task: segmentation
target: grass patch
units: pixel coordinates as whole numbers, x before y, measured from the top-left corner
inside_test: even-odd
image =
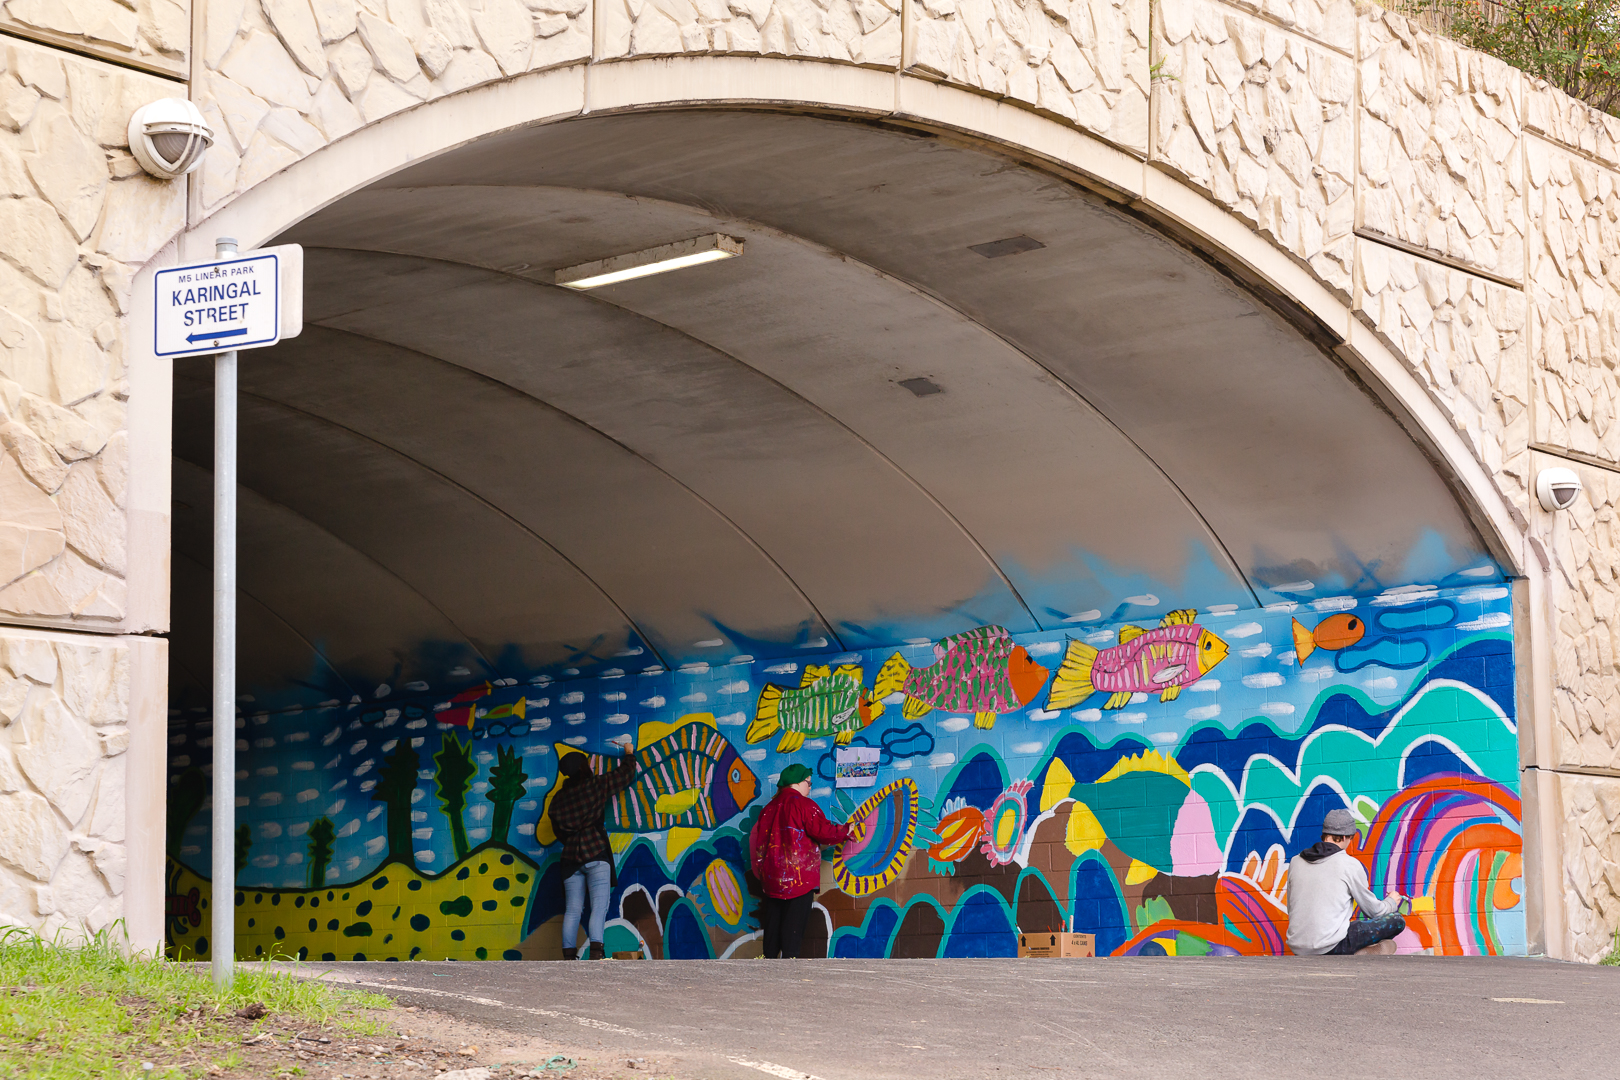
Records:
[[[111,932],[77,945],[46,941],[31,931],[12,927],[0,933],[0,1077],[45,1080],[80,1080],[87,1077],[200,1077],[239,1066],[242,1040],[267,1023],[289,1023],[364,1034],[380,1033],[383,1023],[371,1010],[391,1008],[391,999],[273,971],[238,967],[231,988],[216,989],[206,966],[125,955]],[[266,1019],[250,1023],[236,1017],[236,1011],[256,1002],[266,1008]]]
[[[1620,966],[1620,929],[1616,929],[1612,947],[1609,953],[1599,962],[1605,966]]]

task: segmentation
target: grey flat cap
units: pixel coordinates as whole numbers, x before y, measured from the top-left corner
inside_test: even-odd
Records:
[[[1327,813],[1323,822],[1323,834],[1330,836],[1349,836],[1356,835],[1358,831],[1354,817],[1348,810],[1338,809]]]

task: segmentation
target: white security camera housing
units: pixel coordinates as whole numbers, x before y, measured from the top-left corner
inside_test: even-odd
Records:
[[[150,103],[135,111],[128,126],[128,141],[132,153],[144,171],[161,180],[175,179],[196,169],[214,140],[214,134],[196,105],[189,100],[178,98],[164,98]]]
[[[1559,467],[1544,469],[1537,475],[1536,488],[1538,500],[1545,511],[1554,512],[1569,509],[1575,502],[1583,487],[1580,477],[1571,469]]]

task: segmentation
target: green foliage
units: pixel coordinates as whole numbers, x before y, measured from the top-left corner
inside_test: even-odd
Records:
[[[1609,954],[1602,959],[1600,963],[1605,966],[1620,966],[1620,929],[1616,929],[1614,936],[1613,945]]]
[[[1620,102],[1620,4],[1613,0],[1501,0],[1414,0],[1407,9],[1416,14],[1434,16],[1448,37],[1496,57],[1604,111],[1613,113]]]
[[[490,789],[486,796],[494,806],[494,812],[491,837],[494,842],[507,843],[514,805],[525,793],[524,783],[529,777],[522,767],[515,750],[506,746],[499,746],[497,750],[497,761],[490,774]]]
[[[323,815],[315,820],[310,826],[308,834],[310,841],[308,847],[308,854],[310,861],[308,882],[310,888],[319,888],[325,885],[325,873],[333,853],[333,842],[335,838],[335,828],[331,819]]]
[[[478,770],[472,760],[470,743],[462,743],[455,735],[447,734],[443,738],[440,751],[433,759],[437,767],[435,778],[443,811],[450,823],[457,862],[465,858],[469,850],[466,837],[463,816],[466,794]]]
[[[248,865],[249,855],[252,844],[252,836],[250,826],[245,823],[239,826],[236,833],[234,858],[235,872],[238,877]]]
[[[389,858],[404,861],[411,861],[411,831],[410,814],[411,798],[417,784],[420,761],[419,755],[409,744],[409,740],[402,739],[395,750],[386,759],[372,794],[372,800],[386,803],[386,833],[389,849]]]
[[[86,1077],[152,1077],[195,1076],[240,1064],[237,1034],[218,1019],[251,1002],[264,1003],[270,1014],[255,1027],[278,1027],[293,1023],[374,1033],[383,1026],[373,1017],[356,1014],[357,1009],[388,1009],[393,1003],[380,995],[359,993],[262,967],[239,967],[231,988],[222,991],[213,986],[207,966],[127,955],[122,948],[122,926],[77,945],[48,942],[31,931],[11,927],[0,935],[0,1078],[30,1077],[39,1080],[81,1080]],[[158,1067],[143,1071],[142,1062],[152,1062]]]

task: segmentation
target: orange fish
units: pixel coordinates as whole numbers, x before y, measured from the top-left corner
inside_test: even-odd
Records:
[[[1359,642],[1367,631],[1363,620],[1353,614],[1339,613],[1318,622],[1314,630],[1309,630],[1297,620],[1292,621],[1292,632],[1298,659],[1301,663],[1317,648],[1329,651],[1337,651]]]
[[[931,869],[938,873],[954,874],[954,865],[971,853],[984,833],[985,825],[983,812],[975,806],[963,805],[950,811],[940,821],[936,831],[940,839],[927,848]]]

